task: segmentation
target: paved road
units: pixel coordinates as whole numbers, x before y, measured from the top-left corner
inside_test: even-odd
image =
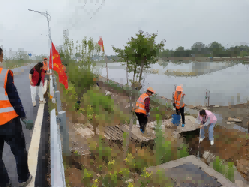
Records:
[[[31,65],[24,67],[17,68],[13,70],[14,74],[14,78],[15,86],[16,86],[27,116],[27,118],[32,120],[35,122],[38,110],[38,106],[34,107],[33,107],[31,99],[31,96],[30,87],[28,75],[31,67],[35,65],[36,64],[31,64]],[[18,186],[18,179],[15,161],[14,157],[10,149],[9,145],[5,143],[4,146],[3,156],[3,160],[5,164],[9,174],[10,179],[12,182],[14,187]],[[25,138],[27,150],[29,150],[31,138],[33,133],[33,130],[27,130],[23,125],[23,130]],[[37,95],[36,101],[37,99],[37,103],[39,103],[38,97]],[[41,140],[42,142],[42,137]]]

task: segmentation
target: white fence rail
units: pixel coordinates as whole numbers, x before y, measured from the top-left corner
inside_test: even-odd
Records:
[[[54,187],[66,187],[65,176],[64,168],[63,163],[63,159],[62,154],[67,155],[71,154],[70,153],[69,146],[69,138],[68,129],[66,123],[66,111],[61,111],[60,91],[57,90],[57,85],[55,77],[50,76],[50,95],[53,97],[52,100],[53,103],[57,102],[57,111],[58,115],[56,117],[56,111],[54,108],[51,112],[50,128],[51,156],[51,186]],[[63,145],[61,142],[61,136],[63,139]]]

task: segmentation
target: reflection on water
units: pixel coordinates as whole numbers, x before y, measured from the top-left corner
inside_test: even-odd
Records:
[[[247,81],[249,77],[248,73],[249,73],[248,65],[240,63],[224,62],[196,62],[176,64],[170,62],[164,63],[160,62],[151,66],[151,68],[159,72],[157,73],[150,73],[145,72],[143,75],[144,80],[142,81],[143,85],[142,92],[149,86],[152,86],[157,92],[161,96],[171,99],[175,84],[178,85],[183,84],[183,88],[186,95],[185,100],[186,104],[193,105],[204,105],[206,101],[205,100],[206,90],[210,90],[210,105],[228,105],[229,103],[236,104],[239,102],[246,102],[249,95],[249,81]],[[126,75],[125,66],[121,66],[120,63],[108,63],[108,77],[112,80],[126,85]],[[165,75],[165,71],[170,70],[181,72],[196,72],[198,76],[185,76]],[[98,65],[99,73],[103,76],[107,76],[105,65],[106,64]],[[129,79],[133,79],[133,73],[128,73]],[[240,94],[240,98],[236,98],[238,93]]]

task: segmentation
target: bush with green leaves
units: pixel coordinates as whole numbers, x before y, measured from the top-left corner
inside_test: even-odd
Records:
[[[115,120],[126,121],[130,120],[129,119],[129,116],[123,113],[114,103],[113,99],[109,98],[111,97],[106,97],[104,94],[99,91],[99,88],[94,88],[94,87],[90,89],[83,95],[83,100],[84,106],[86,106],[90,105],[91,107],[92,113],[97,114],[96,119],[98,121],[101,123],[107,123],[115,125]],[[84,111],[87,113],[87,107]]]
[[[161,127],[162,123],[161,118],[163,117],[159,114],[156,115],[157,122],[156,129],[155,128],[156,134],[155,145],[156,157],[157,165],[159,165],[165,162],[167,162],[171,160],[171,142],[169,141],[165,141]]]
[[[118,174],[116,171],[113,173],[109,173],[103,176],[101,182],[102,180],[102,184],[104,187],[117,186],[118,182]]]

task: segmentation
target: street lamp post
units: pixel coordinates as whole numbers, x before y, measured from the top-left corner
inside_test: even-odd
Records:
[[[53,55],[52,46],[51,31],[51,30],[49,26],[49,16],[51,20],[51,17],[46,10],[46,12],[41,12],[29,9],[27,10],[35,12],[42,14],[40,15],[44,15],[47,19],[48,23],[48,33],[51,44],[51,50],[50,48],[51,52],[52,57]],[[53,68],[53,58],[51,58],[52,64],[52,70]]]

